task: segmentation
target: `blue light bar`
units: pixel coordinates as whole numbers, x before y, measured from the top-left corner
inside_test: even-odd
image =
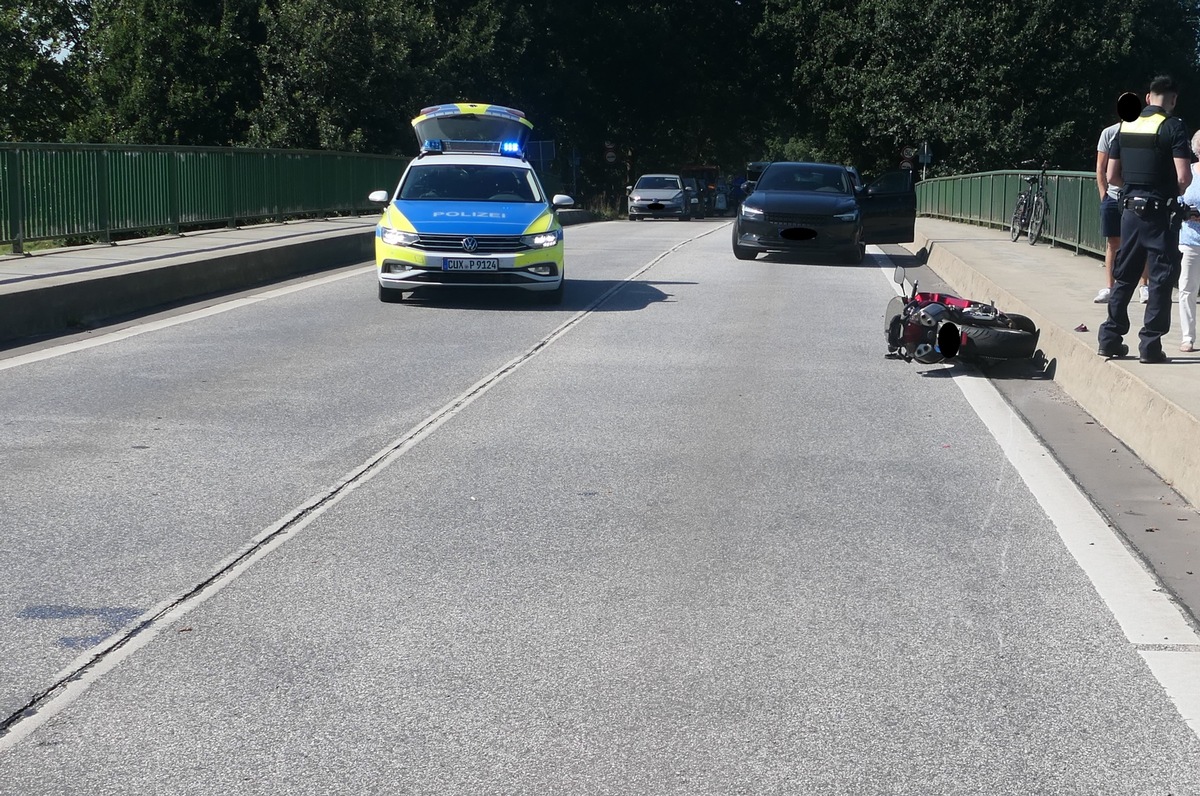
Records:
[[[508,141],[506,142],[502,142],[501,147],[501,152],[504,154],[519,154],[521,150],[519,142],[514,142]]]
[[[433,139],[427,139],[422,144],[422,150],[428,152],[439,152],[443,151],[443,143],[441,140]]]

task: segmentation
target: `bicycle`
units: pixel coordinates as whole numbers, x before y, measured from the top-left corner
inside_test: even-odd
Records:
[[[1018,195],[1010,222],[1010,235],[1013,242],[1017,241],[1022,232],[1027,232],[1030,245],[1036,244],[1040,238],[1044,225],[1048,204],[1045,188],[1045,177],[1049,163],[1043,162],[1037,175],[1021,176],[1029,185]],[[1020,165],[1037,165],[1035,161],[1024,161]]]

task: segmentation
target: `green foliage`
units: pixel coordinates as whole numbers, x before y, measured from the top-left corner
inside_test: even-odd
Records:
[[[259,146],[390,153],[398,150],[400,133],[413,138],[406,122],[413,115],[411,99],[429,77],[429,69],[422,67],[416,54],[429,49],[436,39],[431,10],[389,0],[281,0],[263,9],[262,18],[266,35],[259,51],[262,67],[263,103],[251,112],[248,142]]]
[[[86,8],[81,0],[0,0],[0,140],[13,141],[60,140],[67,126],[82,112],[82,102],[76,88],[81,49],[81,20]]]
[[[204,0],[93,0],[87,35],[90,65],[83,89],[89,112],[73,132],[76,138],[89,141],[144,144],[229,145],[245,138],[244,112],[259,104],[258,64],[254,46],[261,34],[254,0],[225,0],[215,3]]]
[[[584,192],[614,195],[638,173],[706,161],[735,173],[748,160],[788,158],[851,162],[870,174],[896,168],[901,147],[930,141],[936,174],[1009,167],[1026,158],[1044,158],[1064,168],[1090,168],[1097,133],[1114,118],[1114,99],[1124,90],[1142,91],[1154,73],[1171,72],[1185,84],[1178,113],[1200,121],[1200,69],[1197,62],[1197,0],[1033,0],[1017,5],[970,0],[667,0],[88,0],[0,0],[0,76],[4,89],[0,129],[7,138],[73,139],[132,143],[229,144],[411,154],[415,145],[408,121],[425,105],[460,100],[502,103],[524,109],[536,123],[535,138],[554,138],[562,156],[577,148]],[[614,142],[619,163],[604,162],[604,142]],[[560,156],[557,177],[570,172]]]
[[[818,0],[801,5],[783,0],[770,0],[761,34],[790,45],[795,89],[785,100],[801,121],[773,144],[777,154],[791,156],[804,149],[824,158],[854,162],[873,172],[895,167],[901,147],[929,140],[937,154],[939,171],[958,172],[1010,167],[1026,158],[1046,159],[1064,168],[1090,168],[1099,129],[1115,120],[1115,99],[1124,90],[1143,92],[1154,73],[1167,71],[1194,87],[1193,103],[1200,103],[1200,83],[1196,60],[1197,14],[1194,2],[1171,0],[1030,0],[1018,6],[974,0],[929,0],[921,4],[895,0],[862,0],[852,4]],[[1187,94],[1179,109],[1186,114]]]

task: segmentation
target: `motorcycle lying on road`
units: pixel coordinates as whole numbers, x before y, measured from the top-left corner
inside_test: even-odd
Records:
[[[1006,360],[1029,358],[1036,353],[1040,331],[1029,317],[1001,312],[991,303],[985,304],[946,293],[918,292],[918,283],[914,280],[910,294],[894,296],[888,303],[884,318],[884,328],[888,349],[887,357],[932,364],[957,359],[984,365]],[[906,270],[901,266],[896,269],[894,279],[903,289]]]

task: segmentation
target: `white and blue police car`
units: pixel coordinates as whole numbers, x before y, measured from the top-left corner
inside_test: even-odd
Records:
[[[481,288],[503,287],[535,292],[545,303],[561,303],[565,281],[562,228],[556,210],[573,205],[573,198],[560,194],[549,198],[523,152],[533,126],[521,111],[491,104],[454,103],[426,108],[411,122],[420,144],[420,154],[410,162],[393,193],[381,190],[370,193],[370,200],[385,205],[376,230],[376,260],[380,301],[399,302],[406,293],[422,288],[470,287]]]

